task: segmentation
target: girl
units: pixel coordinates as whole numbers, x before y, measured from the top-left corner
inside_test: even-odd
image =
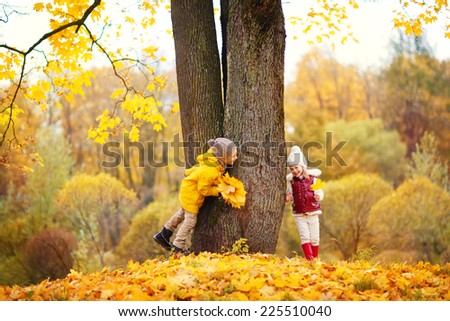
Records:
[[[225,171],[227,165],[232,165],[237,158],[237,147],[231,140],[224,138],[217,138],[208,141],[209,150],[204,154],[197,156],[198,165],[186,170],[184,178],[181,183],[179,198],[181,203],[181,207],[165,224],[162,230],[153,236],[153,239],[165,249],[168,250],[174,249],[175,253],[185,252],[186,248],[186,239],[195,227],[199,210],[207,196],[218,196],[219,192],[217,188],[221,176]],[[179,224],[180,227],[172,244],[170,238]]]
[[[287,160],[287,164],[291,172],[287,177],[288,186],[286,196],[286,202],[293,201],[293,214],[301,239],[302,249],[307,260],[311,260],[318,257],[320,236],[320,231],[319,216],[322,212],[320,202],[324,196],[323,190],[321,189],[314,191],[311,186],[315,183],[317,176],[320,176],[321,172],[319,169],[307,169],[306,160],[299,146],[293,146]]]

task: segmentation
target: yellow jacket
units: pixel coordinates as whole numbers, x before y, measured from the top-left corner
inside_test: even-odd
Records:
[[[198,214],[199,210],[207,196],[218,196],[219,192],[217,188],[221,176],[225,169],[219,162],[210,149],[207,153],[198,156],[197,160],[199,164],[185,171],[185,178],[182,180],[180,190],[180,201],[183,209],[194,214]]]

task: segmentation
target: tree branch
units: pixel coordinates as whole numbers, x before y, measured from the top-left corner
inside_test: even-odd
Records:
[[[26,53],[17,49],[13,47],[11,47],[5,44],[0,44],[0,48],[4,48],[8,50],[13,51],[20,54],[24,56],[26,55]]]
[[[101,0],[94,0],[94,2],[86,11],[80,19],[71,22],[63,25],[45,34],[35,43],[26,51],[22,51],[7,45],[8,44],[0,44],[0,48],[4,48],[11,51],[15,52],[23,56],[22,66],[19,81],[15,90],[12,98],[10,104],[3,110],[5,111],[9,108],[9,119],[0,142],[0,148],[6,139],[7,132],[11,129],[13,130],[13,140],[17,140],[14,127],[14,123],[12,118],[14,101],[16,101],[18,92],[22,84],[25,75],[26,59],[29,54],[44,41],[52,36],[57,34],[73,26],[77,26],[76,32],[78,32],[79,28],[83,25],[88,17],[93,11],[97,7],[101,4]]]
[[[26,53],[27,54],[28,54],[32,51],[41,43],[45,40],[54,35],[60,32],[73,26],[78,26],[74,33],[77,33],[79,29],[85,22],[89,15],[96,7],[100,5],[101,1],[102,0],[95,0],[93,4],[89,7],[81,19],[73,21],[69,23],[63,25],[49,32],[44,35],[34,44],[30,47]]]
[[[0,7],[1,5],[3,11],[4,17],[0,18],[0,22],[7,23],[8,23],[9,19],[9,18],[12,14],[25,15],[25,13],[20,12],[14,9],[11,8],[16,7],[8,4],[7,4],[0,4]],[[7,12],[6,8],[12,9],[9,11],[11,12]]]

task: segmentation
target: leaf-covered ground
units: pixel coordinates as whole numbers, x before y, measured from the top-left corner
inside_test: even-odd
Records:
[[[280,258],[276,256],[259,254],[247,255],[223,255],[207,253],[202,253],[197,256],[192,255],[175,258],[148,260],[142,264],[130,262],[126,269],[110,270],[106,268],[100,272],[86,275],[73,271],[65,279],[52,281],[46,280],[37,285],[24,287],[16,286],[0,286],[0,300],[450,300],[450,264],[442,265],[432,265],[428,263],[419,263],[415,265],[394,264],[388,265],[373,265],[366,262],[337,262],[330,265],[320,261],[308,262],[301,258]]]

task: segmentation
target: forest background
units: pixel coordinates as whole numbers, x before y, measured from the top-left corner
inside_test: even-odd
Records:
[[[123,132],[119,130],[101,144],[92,143],[103,134],[92,129],[105,109],[111,108],[120,94],[120,78],[114,76],[111,68],[96,60],[87,62],[88,71],[78,78],[79,95],[63,92],[44,93],[43,99],[39,99],[39,88],[56,85],[33,73],[38,67],[29,70],[29,79],[40,84],[18,95],[16,101],[22,110],[16,116],[15,134],[28,142],[31,153],[8,151],[10,145],[2,143],[2,157],[0,195],[0,284],[23,284],[66,275],[71,268],[85,272],[99,271],[105,266],[122,266],[130,260],[142,261],[162,255],[164,251],[152,241],[152,236],[179,207],[178,190],[183,174],[183,153],[178,143],[182,141],[175,72],[169,46],[160,45],[171,34],[157,24],[151,30],[160,36],[151,38],[154,45],[143,44],[133,50],[151,59],[150,70],[126,62],[122,67],[133,86],[152,93],[153,105],[163,116]],[[290,54],[286,61],[286,76],[284,101],[286,141],[302,146],[310,163],[323,171],[321,179],[326,182],[321,221],[321,257],[324,262],[358,257],[389,262],[415,262],[422,260],[438,263],[448,262],[450,254],[450,200],[448,179],[450,148],[450,59],[436,54],[426,35],[406,37],[402,32],[393,31],[385,37],[390,39],[387,54],[373,64],[354,64],[342,58],[342,48],[357,35],[343,36],[337,44],[322,44],[317,35],[307,51]],[[280,256],[296,256],[300,249],[299,235],[287,204],[275,252]],[[294,32],[287,36],[288,46],[306,40]],[[2,100],[14,90],[14,84],[2,82]],[[128,15],[123,27],[135,32],[136,22]],[[7,25],[21,15],[10,11],[2,23]],[[110,167],[113,155],[119,155],[120,163]],[[1,117],[0,124],[3,132],[8,120]],[[123,13],[134,9],[124,6]],[[43,60],[38,52],[34,59]],[[113,140],[120,145],[108,145]],[[380,6],[384,3],[368,3]]]

